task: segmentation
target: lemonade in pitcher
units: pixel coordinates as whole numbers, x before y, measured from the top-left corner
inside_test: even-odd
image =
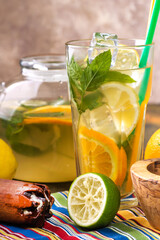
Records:
[[[76,147],[77,166],[78,174],[89,172],[95,172],[102,173],[110,177],[116,183],[120,190],[122,198],[133,193],[132,184],[130,174],[130,168],[133,163],[142,157],[143,139],[144,139],[145,113],[151,90],[152,68],[152,55],[153,45],[149,46],[150,50],[150,54],[146,67],[139,67],[140,56],[144,47],[141,42],[119,40],[114,36],[106,40],[106,34],[96,34],[96,39],[88,40],[71,41],[66,44],[67,50],[67,57],[68,61],[67,66],[70,86],[71,102],[74,122],[73,124]],[[147,78],[148,84],[144,90],[144,78]],[[94,40],[96,43],[92,44]]]
[[[15,111],[12,117],[9,121],[2,119],[0,120],[1,128],[3,131],[3,136],[1,131],[0,137],[4,139],[10,145],[19,164],[15,177],[18,179],[47,182],[51,179],[55,182],[68,181],[74,179],[75,169],[73,148],[72,131],[71,110],[70,105],[60,105],[56,106],[52,103],[48,103],[43,106],[39,106],[41,101],[34,100],[27,102],[23,102]]]
[[[25,67],[25,71],[18,82],[17,80],[4,88],[0,95],[0,137],[9,144],[18,163],[18,167],[15,176],[16,179],[28,181],[45,182],[63,182],[72,181],[76,176],[76,171],[73,146],[72,126],[71,113],[71,109],[68,98],[67,76],[64,62],[61,63],[61,59],[53,57],[43,57],[39,58],[34,58],[24,59],[23,63]]]

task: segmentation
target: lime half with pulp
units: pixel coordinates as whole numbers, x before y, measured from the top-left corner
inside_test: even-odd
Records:
[[[81,175],[74,180],[69,190],[68,197],[68,211],[71,218],[78,226],[89,229],[95,229],[107,226],[113,219],[117,212],[119,208],[120,202],[120,193],[117,187],[113,181],[105,175],[97,173],[88,173]]]

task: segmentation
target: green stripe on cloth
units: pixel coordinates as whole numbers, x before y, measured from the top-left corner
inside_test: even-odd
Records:
[[[144,229],[138,230],[134,228],[136,226],[132,225],[129,226],[124,222],[125,223],[121,222],[120,223],[116,223],[112,224],[112,222],[109,227],[110,228],[116,231],[119,231],[125,235],[123,236],[129,236],[127,237],[131,236],[130,237],[129,239],[133,239],[148,240],[148,236],[145,236],[147,235],[143,233],[143,230]],[[140,231],[142,230],[142,232]]]
[[[55,201],[55,203],[54,203],[56,206],[63,207],[67,208],[67,192],[62,192],[64,193],[58,192],[51,195],[54,197]]]

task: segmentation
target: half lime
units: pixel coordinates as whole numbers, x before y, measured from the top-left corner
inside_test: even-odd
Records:
[[[78,226],[89,229],[95,229],[107,226],[113,219],[119,208],[120,204],[120,193],[117,187],[113,181],[105,175],[97,173],[87,173],[81,175],[74,180],[69,190],[68,197],[68,211],[71,218]]]

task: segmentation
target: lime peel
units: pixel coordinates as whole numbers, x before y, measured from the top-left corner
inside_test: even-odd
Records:
[[[87,173],[81,175],[74,180],[69,190],[68,197],[68,211],[71,218],[77,225],[83,228],[91,229],[95,229],[104,227],[108,225],[113,219],[119,208],[120,204],[120,193],[117,187],[113,181],[105,175],[98,173]]]

